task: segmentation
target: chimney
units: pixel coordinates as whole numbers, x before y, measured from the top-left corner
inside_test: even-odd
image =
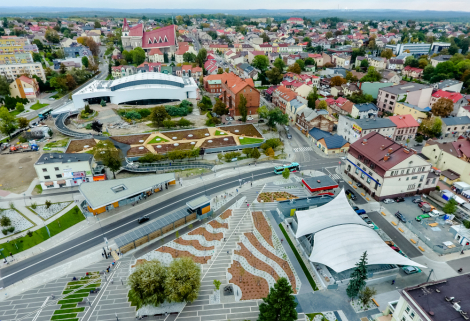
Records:
[[[366,140],[364,137],[363,142],[362,144],[365,145],[367,144],[367,138]]]
[[[384,161],[387,161],[390,157],[391,156],[387,153],[384,157]]]
[[[380,149],[383,150],[385,149],[385,145],[381,145]]]
[[[403,151],[408,154],[411,152],[406,148],[405,147]]]
[[[393,150],[394,149],[390,147],[388,150],[388,153],[391,153]]]

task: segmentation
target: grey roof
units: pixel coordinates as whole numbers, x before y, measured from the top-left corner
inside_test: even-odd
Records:
[[[378,90],[381,90],[389,93],[398,95],[399,94],[405,94],[409,91],[410,92],[417,91],[426,88],[430,88],[430,86],[416,83],[407,83],[403,85],[398,85],[387,87],[383,87]]]
[[[304,104],[296,99],[293,99],[290,103],[291,106],[296,112],[298,108],[304,105]]]
[[[197,208],[210,202],[210,199],[205,195],[203,195],[186,203],[188,207],[192,209],[193,210],[197,209]]]
[[[92,154],[84,153],[44,153],[46,154],[42,154],[35,164],[38,165],[56,163],[61,163],[82,162],[89,162],[92,160],[93,156]]]
[[[311,189],[326,188],[324,187],[338,186],[338,183],[336,182],[331,178],[327,175],[321,175],[323,176],[307,177],[303,179],[304,184],[308,185]]]
[[[120,179],[99,181],[82,183],[79,187],[79,190],[86,200],[89,206],[93,209],[97,209],[115,202],[134,196],[158,186],[159,185],[175,180],[175,173],[166,173],[157,175],[132,177]]]
[[[335,149],[343,147],[346,143],[348,143],[346,139],[342,136],[336,134],[332,134],[328,132],[321,130],[318,128],[314,128],[309,131],[309,135],[316,139],[317,140],[324,139],[327,148],[330,149]]]
[[[396,123],[395,125],[390,119],[386,118],[380,118],[374,117],[376,118],[356,119],[350,119],[354,122],[364,130],[370,129],[383,128],[396,127]]]
[[[447,80],[443,80],[437,83],[433,84],[437,89],[442,89],[451,86],[461,83],[462,83],[461,81],[453,79],[445,79]]]
[[[470,124],[470,118],[467,116],[464,116],[460,117],[454,117],[442,118],[442,120],[446,126],[463,125],[465,125]]]
[[[378,111],[378,110],[377,106],[373,103],[363,103],[361,104],[354,104],[354,105],[359,111],[360,112],[366,112],[371,110]]]
[[[437,56],[430,59],[433,60],[442,61],[446,61],[451,60],[449,59],[453,57],[450,55],[439,55],[441,56]]]

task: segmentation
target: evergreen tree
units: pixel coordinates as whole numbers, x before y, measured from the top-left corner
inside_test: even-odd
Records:
[[[241,116],[243,122],[246,122],[248,112],[247,105],[247,101],[244,95],[242,94],[241,93],[238,107],[238,109]]]
[[[366,285],[367,273],[367,251],[365,251],[361,257],[360,261],[356,265],[356,269],[352,272],[350,281],[346,290],[347,294],[350,298],[356,298],[359,293]]]
[[[295,302],[292,289],[286,278],[280,277],[274,285],[274,288],[271,288],[267,298],[263,298],[264,302],[260,304],[259,308],[260,312],[258,317],[258,321],[272,321],[274,320],[291,321],[297,320],[297,313],[296,309],[297,303]]]

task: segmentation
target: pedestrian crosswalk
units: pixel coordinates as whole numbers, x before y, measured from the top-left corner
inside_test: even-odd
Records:
[[[330,174],[329,176],[333,179],[337,181],[343,179],[339,176],[341,175],[335,174]]]
[[[310,151],[314,150],[310,147],[301,147],[299,148],[295,148],[293,149],[295,153],[296,152],[301,152]]]

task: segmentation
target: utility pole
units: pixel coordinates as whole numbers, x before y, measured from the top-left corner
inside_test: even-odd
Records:
[[[426,279],[426,283],[427,281],[428,283],[431,276],[432,272],[433,274],[433,269],[430,270],[427,280]]]

